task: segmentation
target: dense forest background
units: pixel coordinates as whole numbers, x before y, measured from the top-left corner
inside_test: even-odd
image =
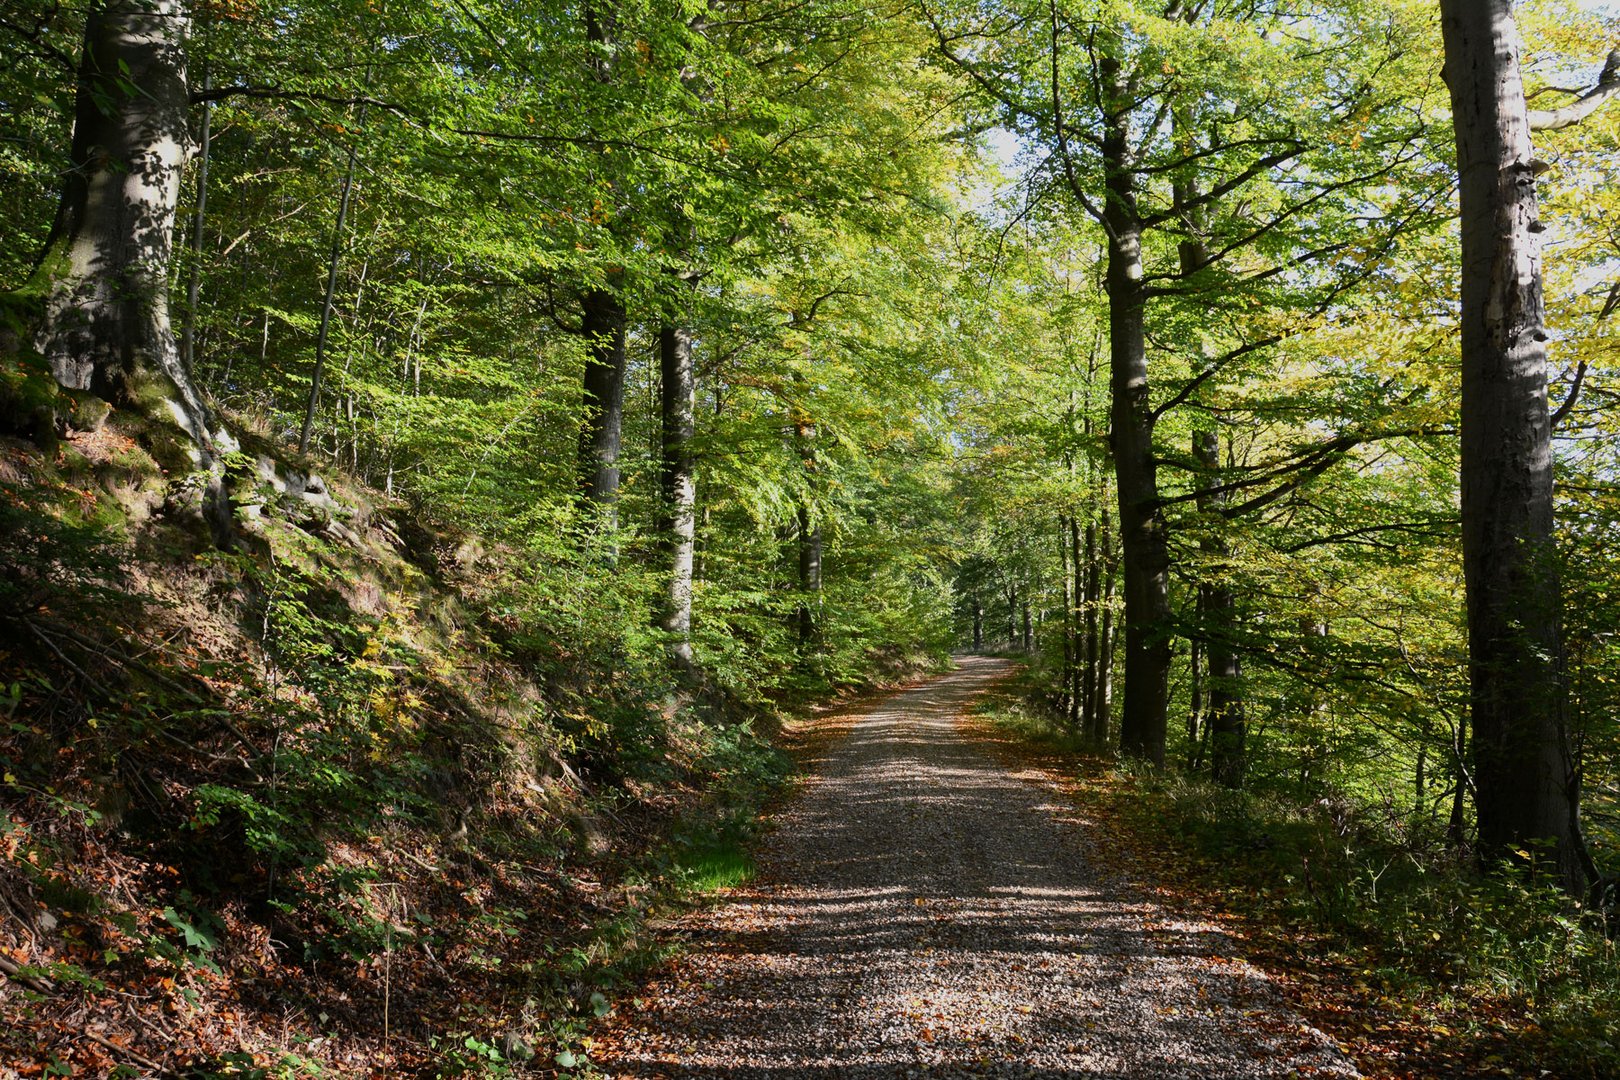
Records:
[[[1452,5],[1406,0],[990,3],[733,0],[698,2],[25,0],[0,12],[0,372],[4,827],[1,893],[12,1056],[61,1064],[73,1009],[124,996],[207,1016],[178,1048],[201,1074],[379,1055],[399,1068],[504,1070],[523,1050],[573,1069],[584,1024],[661,888],[704,875],[784,767],[766,746],[776,715],[835,693],[928,670],[964,647],[1028,655],[1019,714],[1124,760],[1183,841],[1257,868],[1292,917],[1380,955],[1381,991],[1531,1017],[1561,1075],[1610,1075],[1617,1062],[1611,926],[1620,847],[1620,443],[1615,433],[1620,295],[1620,22],[1574,3]],[[378,982],[404,939],[421,980],[481,980],[491,1013],[414,1017],[398,1039],[368,1017],[405,990]],[[343,1010],[309,991],[275,1033],[268,1005],[322,963],[360,980]],[[141,1067],[141,1042],[107,1037],[74,1050]],[[1519,306],[1476,290],[1502,251]],[[1515,184],[1468,187],[1491,151]],[[1512,92],[1468,96],[1477,72]],[[1519,323],[1476,331],[1506,303]],[[1511,187],[1519,218],[1489,216]]]

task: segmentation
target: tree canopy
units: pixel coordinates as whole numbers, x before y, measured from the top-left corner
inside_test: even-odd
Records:
[[[731,719],[943,662],[953,649],[1006,650],[1027,658],[1037,707],[1094,750],[1300,803],[1384,807],[1401,828],[1490,873],[1551,879],[1580,904],[1612,904],[1620,857],[1620,563],[1615,552],[1620,300],[1620,22],[1604,11],[1558,0],[1006,0],[581,0],[99,0],[80,6],[25,0],[0,14],[0,294],[6,436],[42,448],[104,429],[140,443],[163,471],[154,511],[208,522],[207,548],[284,569],[258,522],[264,485],[317,497],[342,480],[423,531],[505,658],[559,694],[543,711],[560,757],[622,780],[670,749],[672,717],[696,701]],[[0,592],[5,618],[50,645],[49,604],[21,586]],[[20,515],[9,538],[52,535],[79,519],[9,494]],[[321,509],[324,544],[351,520]]]

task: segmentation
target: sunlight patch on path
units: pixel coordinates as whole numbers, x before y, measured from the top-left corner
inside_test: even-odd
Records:
[[[601,1035],[601,1064],[609,1077],[733,1079],[987,1077],[1234,1078],[1358,1075],[1329,1039],[1290,1014],[1262,973],[1228,957],[1233,945],[1214,926],[1175,919],[1088,869],[1070,808],[1039,778],[1014,776],[958,720],[973,696],[1007,671],[1006,663],[973,656],[950,674],[870,705],[783,814],[761,857],[762,877],[718,907],[687,921],[694,949],[638,996],[645,1009],[626,1008]]]

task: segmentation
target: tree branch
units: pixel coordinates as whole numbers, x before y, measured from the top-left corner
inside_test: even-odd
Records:
[[[1155,507],[1163,507],[1249,489],[1285,477],[1292,477],[1274,489],[1222,510],[1224,516],[1234,518],[1261,508],[1294,491],[1338,461],[1350,450],[1362,444],[1394,438],[1411,438],[1442,433],[1430,428],[1413,428],[1379,432],[1351,432],[1305,448],[1278,460],[1252,467],[1252,476],[1178,495],[1160,497],[1153,502]]]
[[[1174,209],[1144,217],[1141,223],[1144,228],[1153,228],[1179,215],[1217,201],[1269,169],[1297,157],[1306,151],[1308,145],[1295,138],[1272,140],[1276,142],[1289,145],[1290,149],[1259,158],[1242,171]]]
[[[1069,188],[1089,214],[1107,231],[1109,227],[1104,217],[1089,203],[1074,171],[1072,156],[1069,149],[1060,95],[1060,36],[1058,16],[1055,0],[1049,0],[1051,46],[1050,54],[1051,97],[1054,129],[1057,138],[1062,167]]]
[[[1620,305],[1620,281],[1616,281],[1611,287],[1603,307],[1597,316],[1598,320],[1607,319]]]
[[[1243,344],[1211,362],[1173,396],[1151,410],[1153,416],[1156,421],[1165,413],[1185,402],[1204,384],[1232,361],[1280,342],[1294,332],[1290,331],[1277,333]]]
[[[1532,131],[1563,129],[1579,123],[1602,106],[1610,99],[1620,94],[1620,49],[1610,51],[1595,86],[1569,105],[1553,110],[1532,110],[1528,112],[1529,125]]]
[[[746,186],[757,186],[736,170],[720,170],[699,161],[633,139],[572,136],[475,128],[440,124],[402,104],[366,95],[346,96],[260,85],[232,85],[193,92],[188,99],[194,104],[219,101],[235,97],[263,100],[300,101],[336,106],[367,106],[396,115],[426,132],[452,134],[471,139],[550,146],[574,146],[594,150],[610,149],[637,152],[716,175],[722,175],[734,183]]]
[[[1555,431],[1567,417],[1579,398],[1584,380],[1588,367],[1586,360],[1582,359],[1578,364],[1571,389],[1565,399],[1550,418],[1550,428]]]
[[[1309,539],[1285,546],[1281,549],[1284,553],[1291,554],[1313,547],[1352,541],[1358,538],[1381,532],[1396,531],[1426,537],[1442,535],[1432,528],[1442,522],[1419,522],[1400,522],[1368,526],[1356,529],[1343,531]],[[1451,519],[1454,525],[1458,519]]]

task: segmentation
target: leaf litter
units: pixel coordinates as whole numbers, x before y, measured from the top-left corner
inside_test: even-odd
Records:
[[[690,950],[603,1023],[593,1041],[595,1063],[615,1078],[744,1078],[1077,1077],[1244,1078],[1360,1075],[1334,1041],[1296,1015],[1264,972],[1235,957],[1239,948],[1218,926],[1169,913],[1089,855],[1087,835],[1052,782],[1036,767],[1009,766],[992,741],[966,719],[971,700],[1011,671],[1008,662],[972,657],[954,673],[882,699],[831,723],[847,725],[798,796],[782,809],[759,857],[761,874],[714,908],[691,915],[680,925]]]

